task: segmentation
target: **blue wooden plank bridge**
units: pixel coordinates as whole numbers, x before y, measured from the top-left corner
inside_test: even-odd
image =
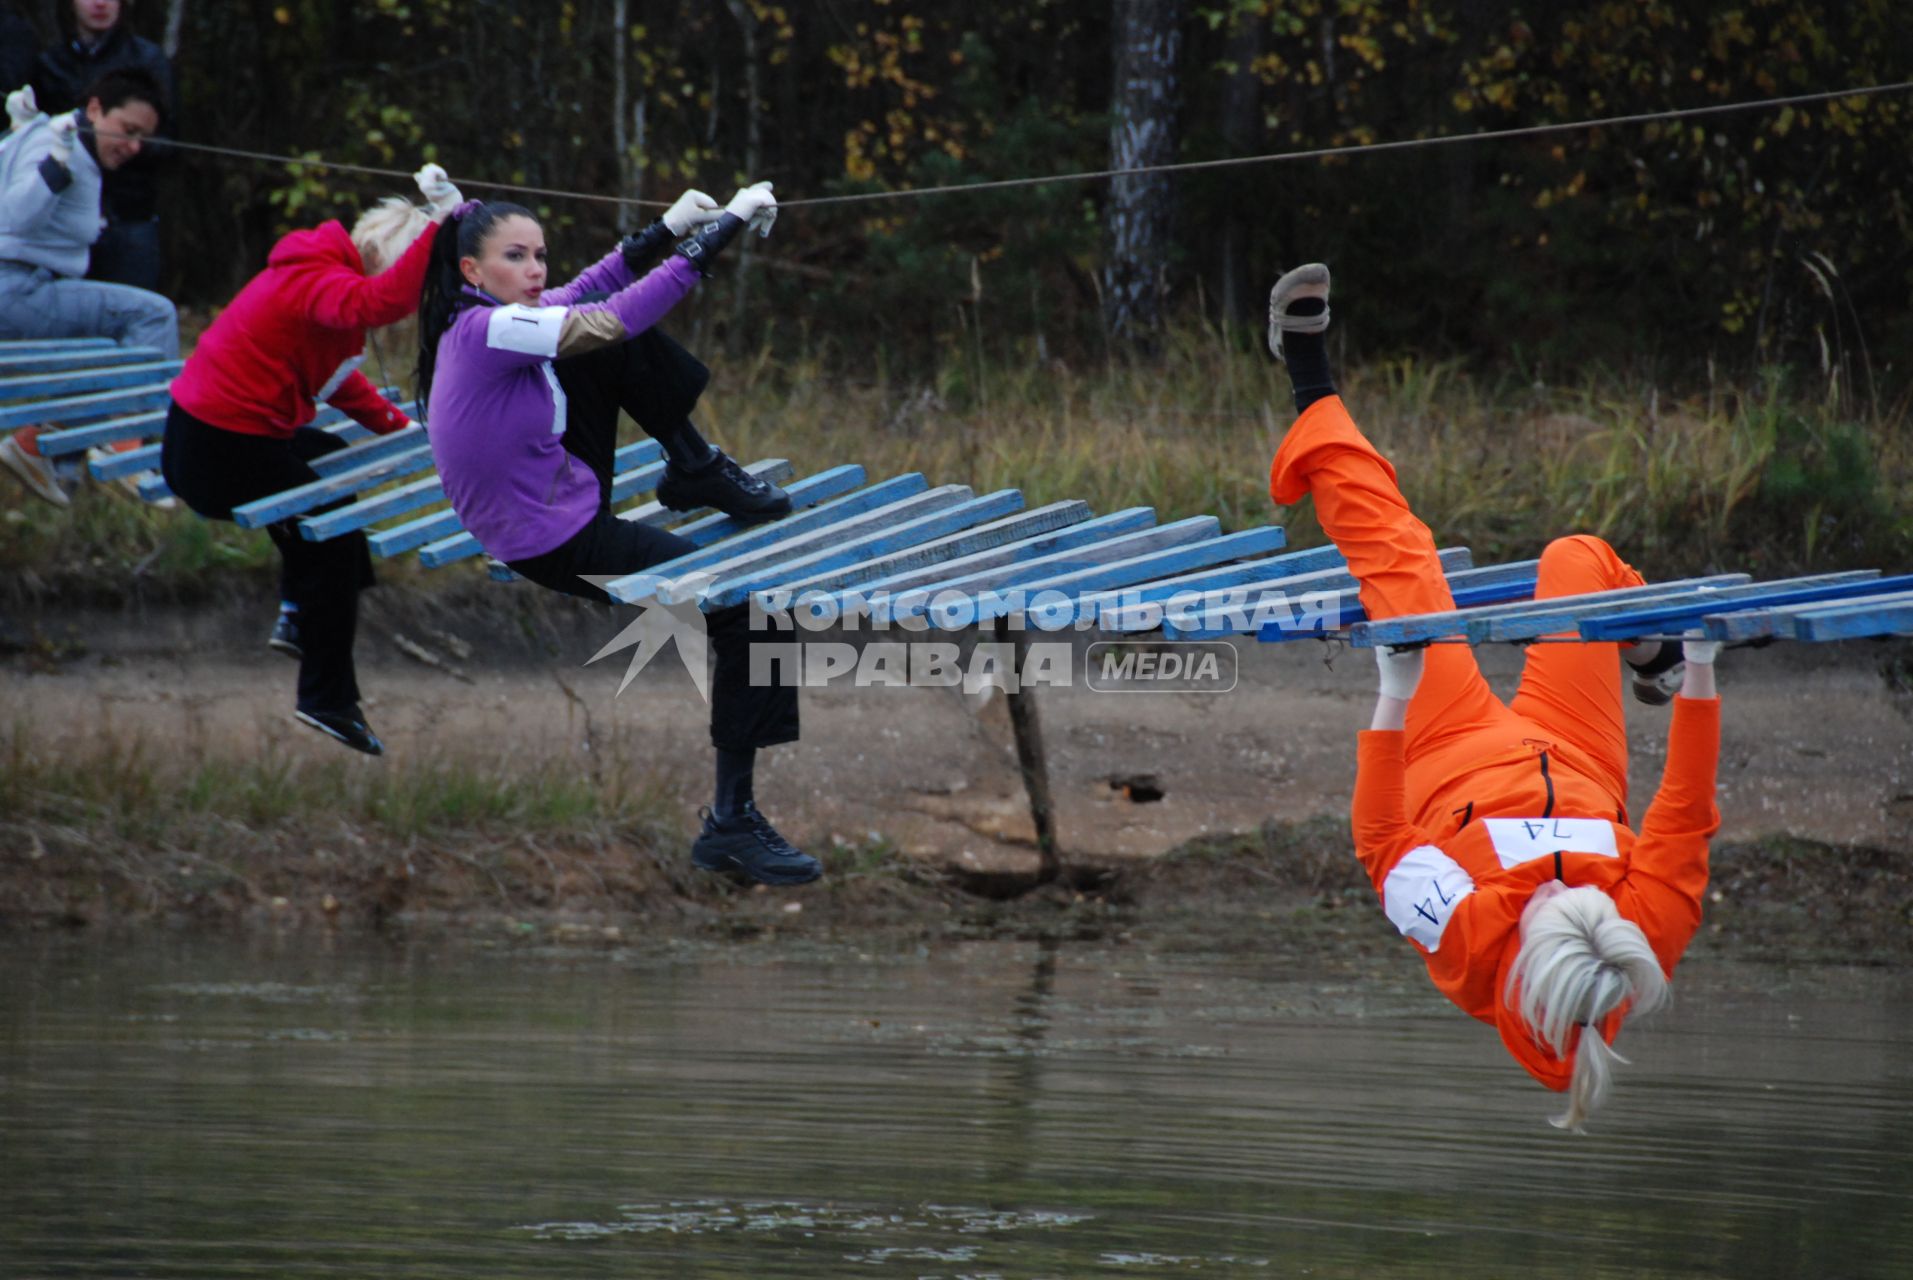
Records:
[[[770,613],[946,633],[986,627],[1022,645],[1030,628],[1085,630],[1168,643],[1248,636],[1267,643],[1339,636],[1356,646],[1559,642],[1702,636],[1733,642],[1913,635],[1913,575],[1887,576],[1872,570],[1758,581],[1745,574],[1719,574],[1583,596],[1534,601],[1536,560],[1478,566],[1465,546],[1439,552],[1457,608],[1443,614],[1367,620],[1345,561],[1332,546],[1290,550],[1279,525],[1225,532],[1211,515],[1162,522],[1146,505],[1098,515],[1083,502],[1061,501],[1030,509],[1015,488],[981,494],[914,473],[873,478],[851,463],[802,474],[786,459],[757,459],[748,469],[786,487],[795,510],[779,522],[747,526],[716,512],[671,512],[649,498],[664,471],[657,444],[645,439],[616,451],[613,497],[622,518],[671,529],[694,544],[689,554],[608,583],[608,594],[627,605],[696,603],[707,610],[750,601]],[[376,438],[327,408],[315,423],[349,444],[314,464],[319,480],[239,508],[235,520],[252,529],[286,520],[315,542],[362,530],[379,557],[415,555],[427,569],[483,558],[484,550],[448,507],[422,429]],[[99,341],[0,343],[0,429],[41,423],[40,450],[50,458],[159,433],[175,363]],[[1046,865],[1056,856],[1034,701],[1019,689],[1009,701]],[[149,472],[157,465],[157,443],[95,457],[89,468],[101,480]],[[148,500],[166,496],[162,479],[147,474],[139,489]]]

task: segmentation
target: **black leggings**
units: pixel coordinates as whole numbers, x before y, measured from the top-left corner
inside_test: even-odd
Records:
[[[590,523],[553,551],[509,563],[514,571],[539,585],[575,596],[609,602],[611,597],[579,575],[625,575],[675,558],[695,549],[689,541],[669,532],[618,519],[611,511],[610,493],[619,409],[623,409],[649,434],[671,449],[676,433],[695,430],[687,418],[709,377],[706,368],[669,337],[653,329],[630,341],[557,362],[554,368],[567,397],[567,426],[563,446],[593,470],[600,480],[600,510]],[[799,737],[797,689],[782,683],[753,688],[750,679],[751,632],[748,605],[737,605],[704,615],[715,664],[712,682],[711,739],[719,749],[743,751],[794,741]],[[788,645],[788,637],[766,632],[760,643]]]
[[[298,683],[297,708],[308,711],[355,712],[360,698],[352,655],[356,626],[358,592],[375,584],[368,546],[362,531],[318,543],[301,537],[295,516],[266,527],[282,558],[281,598],[298,606],[302,655]],[[298,428],[290,439],[242,434],[204,423],[174,403],[169,407],[161,455],[161,471],[171,491],[197,513],[207,519],[232,520],[233,508],[320,479],[309,461],[347,446],[339,437],[311,427]],[[351,499],[343,499],[319,510],[331,509]]]

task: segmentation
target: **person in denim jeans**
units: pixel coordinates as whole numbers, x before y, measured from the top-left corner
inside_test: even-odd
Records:
[[[132,160],[159,124],[162,95],[152,78],[134,69],[104,75],[88,92],[85,106],[75,112],[26,119],[9,134],[0,150],[0,340],[107,336],[122,345],[152,347],[167,361],[179,353],[177,313],[171,300],[146,290],[85,280],[91,246],[100,234],[102,175]],[[37,495],[63,506],[67,497],[35,444],[36,428],[27,426],[0,443],[0,459]]]

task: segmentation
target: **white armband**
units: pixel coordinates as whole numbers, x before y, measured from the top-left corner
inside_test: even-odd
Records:
[[[1384,911],[1402,934],[1424,946],[1431,953],[1437,951],[1447,924],[1460,901],[1475,890],[1474,881],[1460,865],[1434,845],[1422,845],[1410,851],[1388,872],[1383,885]]]
[[[560,306],[532,308],[517,304],[494,307],[488,317],[487,344],[490,348],[551,359],[556,356],[564,318],[568,308]]]

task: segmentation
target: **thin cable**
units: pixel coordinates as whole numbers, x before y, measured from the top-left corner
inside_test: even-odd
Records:
[[[1913,80],[1889,84],[1757,100],[1432,137],[1328,147],[1227,158],[897,190],[780,200],[779,208],[813,207],[1007,189],[1152,174],[1193,172],[1294,161],[1544,136],[1566,132],[1703,117],[1902,92],[1913,89]],[[400,170],[302,157],[287,156],[166,139],[169,148],[256,161],[410,180],[413,174]],[[669,202],[492,182],[474,178],[452,178],[459,187],[601,203],[666,208]]]

